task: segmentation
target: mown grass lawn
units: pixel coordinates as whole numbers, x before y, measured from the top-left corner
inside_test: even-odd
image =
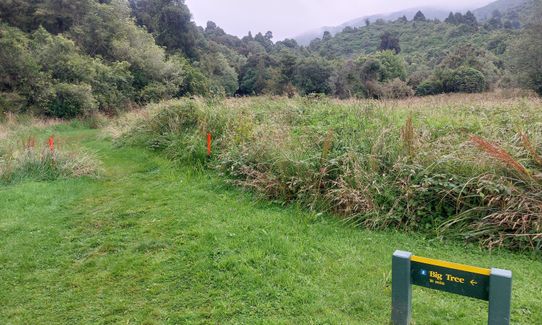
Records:
[[[99,139],[97,131],[64,128],[56,133],[67,142],[76,142],[96,152],[104,164],[105,174],[99,179],[75,179],[50,182],[27,182],[0,188],[0,324],[89,324],[112,323],[135,324],[235,323],[246,324],[274,323],[287,324],[323,323],[340,324],[387,324],[390,316],[391,255],[395,249],[409,250],[417,254],[481,266],[511,269],[514,273],[513,324],[542,324],[542,262],[540,258],[504,252],[489,252],[473,246],[445,243],[412,234],[366,231],[346,226],[330,216],[307,213],[295,207],[284,207],[256,200],[253,196],[231,188],[213,174],[175,165],[152,153],[139,149],[113,148],[109,141]],[[413,317],[416,324],[487,324],[487,303],[451,295],[415,288]]]

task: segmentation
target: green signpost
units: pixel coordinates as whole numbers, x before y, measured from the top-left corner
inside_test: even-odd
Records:
[[[489,301],[489,312],[488,325],[508,325],[510,321],[512,275],[511,271],[496,269],[487,269],[416,256],[404,251],[395,251],[392,260],[392,325],[409,325],[411,317],[412,284],[428,288],[447,292],[482,300]]]

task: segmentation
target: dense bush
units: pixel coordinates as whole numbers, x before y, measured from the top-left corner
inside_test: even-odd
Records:
[[[414,91],[412,89],[406,82],[397,78],[387,82],[383,86],[383,98],[393,99],[397,99],[409,97],[414,95]]]
[[[429,79],[422,82],[417,86],[416,91],[416,95],[421,96],[436,95],[444,92],[444,87],[442,81],[434,79]]]
[[[529,23],[522,32],[521,37],[518,38],[510,52],[512,68],[516,70],[514,75],[521,85],[532,89],[542,96],[542,39],[540,36],[542,32],[542,3],[537,2],[532,11]]]
[[[85,84],[74,84],[60,83],[54,86],[54,95],[48,108],[47,113],[49,115],[62,118],[71,118],[79,116],[88,116],[96,109],[97,105],[92,93],[91,85]]]
[[[211,21],[205,28],[197,27],[184,0],[77,1],[51,1],[26,2],[18,0],[0,2],[0,91],[12,98],[22,97],[27,100],[22,106],[15,101],[12,110],[18,109],[46,112],[57,83],[90,84],[99,111],[110,113],[120,112],[123,107],[190,95],[218,97],[240,95],[306,95],[318,93],[344,98],[383,98],[409,95],[410,91],[403,84],[399,95],[395,78],[404,81],[419,94],[433,94],[445,92],[477,92],[492,88],[512,85],[510,74],[521,75],[520,83],[535,90],[541,88],[538,84],[537,42],[523,42],[524,53],[532,53],[533,60],[518,60],[525,55],[516,55],[518,70],[508,69],[506,50],[519,32],[520,13],[506,17],[506,23],[485,25],[483,29],[472,13],[451,15],[446,22],[424,19],[421,11],[411,23],[405,17],[389,22],[382,20],[364,27],[347,28],[333,36],[329,31],[305,47],[290,39],[274,42],[272,31],[239,38],[228,34]],[[526,27],[524,39],[537,39],[536,21]],[[434,71],[450,71],[449,75],[429,75]]]
[[[9,10],[0,15],[12,25],[0,23],[0,93],[6,93],[1,106],[11,106],[12,112],[17,109],[58,116],[69,117],[84,113],[94,108],[109,113],[120,111],[132,102],[143,103],[181,96],[188,93],[199,95],[207,93],[210,87],[204,75],[184,59],[176,55],[168,56],[163,48],[157,45],[152,35],[134,23],[130,15],[130,10],[125,2],[101,2],[85,1],[77,6],[57,12],[56,4],[46,0],[43,5],[28,4],[28,21],[12,16],[17,14]],[[229,94],[233,93],[231,81],[237,79],[234,74],[229,80]],[[46,19],[43,23],[35,25],[32,20]],[[24,98],[24,103],[20,104],[17,98]]]
[[[468,67],[463,66],[454,70],[448,69],[438,70],[427,80],[419,84],[416,90],[416,94],[420,96],[433,95],[443,93],[454,93],[458,92],[469,93],[473,93],[482,92],[488,90],[488,85],[485,76],[478,70]]]
[[[459,92],[472,93],[481,92],[487,90],[486,80],[483,74],[479,71],[475,69],[471,68],[467,68],[463,67],[451,73],[448,79],[444,81],[445,87],[445,92]]]
[[[532,144],[542,141],[537,127],[542,121],[539,113],[540,99],[526,99],[520,102],[491,94],[479,95],[442,96],[393,102],[367,100],[339,103],[326,98],[228,100],[224,102],[173,101],[152,105],[147,112],[127,116],[127,125],[122,126],[118,142],[126,144],[137,144],[164,151],[170,158],[207,164],[228,176],[234,183],[257,191],[275,200],[298,203],[315,210],[336,212],[353,223],[372,228],[391,227],[423,231],[436,236],[456,237],[469,241],[477,241],[488,247],[505,246],[514,249],[542,250],[542,230],[540,221],[542,192],[540,148]],[[208,160],[205,152],[207,131],[213,134],[213,158]],[[530,134],[517,134],[515,129],[522,129]],[[500,144],[484,140],[491,139]]]

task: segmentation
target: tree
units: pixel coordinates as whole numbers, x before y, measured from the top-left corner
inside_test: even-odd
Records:
[[[400,41],[398,37],[393,35],[389,32],[385,32],[385,33],[381,35],[380,39],[381,39],[379,50],[383,51],[388,50],[392,50],[397,54],[401,52],[400,43]]]
[[[184,2],[184,0],[130,0],[130,5],[137,22],[140,26],[144,26],[155,36],[157,43],[165,47],[170,51],[179,50],[190,58],[197,58],[197,43],[201,36],[196,25],[191,20],[192,17],[189,9]]]
[[[494,10],[492,14],[492,18],[486,23],[486,28],[490,29],[491,30],[495,29],[499,29],[503,27],[502,19],[502,15],[500,11],[498,10]]]
[[[298,64],[295,77],[295,83],[302,93],[307,94],[315,93],[326,94],[331,93],[330,80],[332,69],[328,62],[324,59],[313,56],[303,60]]]
[[[534,90],[536,92],[542,97],[542,38],[539,36],[542,35],[542,4],[537,4],[534,9],[532,17],[530,21],[524,29],[519,40],[515,44],[512,54],[513,60],[513,68],[518,71],[518,81],[524,86]]]
[[[479,71],[475,69],[467,67],[462,67],[457,70],[450,73],[444,81],[444,90],[447,92],[456,92],[475,93],[485,91],[487,88],[487,83],[484,75]]]
[[[453,12],[450,12],[448,17],[446,18],[444,22],[447,23],[455,25],[457,24],[457,22],[455,18],[455,16]]]
[[[458,25],[458,24],[462,24],[464,21],[464,17],[460,12],[456,12],[454,15],[455,24]]]
[[[421,11],[418,11],[415,15],[413,19],[413,21],[418,22],[426,21],[426,17],[424,15]]]
[[[254,36],[254,41],[258,43],[265,48],[266,51],[269,52],[272,50],[273,44],[272,40],[273,36],[272,32],[269,31],[264,34],[260,33],[256,34],[255,38]]]
[[[476,18],[472,12],[471,11],[467,11],[467,12],[463,17],[463,23],[468,26],[472,28],[477,29],[478,27],[478,23]]]
[[[246,65],[242,66],[239,75],[239,94],[244,95],[259,95],[264,93],[267,89],[268,83],[271,77],[269,71],[269,67],[272,60],[264,50],[253,53],[249,55]]]

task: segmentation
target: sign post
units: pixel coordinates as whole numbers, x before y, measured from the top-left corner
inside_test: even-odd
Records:
[[[436,290],[443,291],[482,300],[489,301],[489,310],[488,325],[508,325],[510,322],[512,275],[511,271],[496,269],[487,269],[416,256],[404,251],[396,251],[392,258],[392,325],[409,325],[411,317],[412,284]]]

